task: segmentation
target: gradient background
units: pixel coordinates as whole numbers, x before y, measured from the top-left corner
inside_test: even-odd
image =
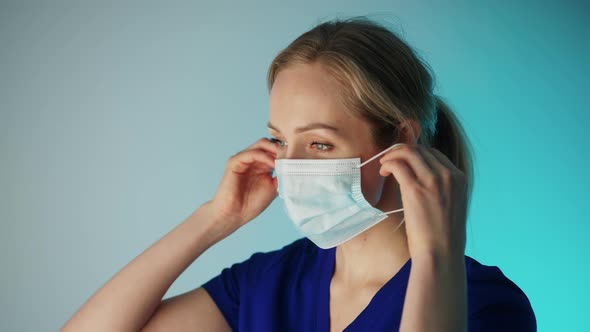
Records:
[[[437,76],[437,93],[445,97],[460,117],[476,149],[476,183],[469,218],[467,254],[488,265],[496,265],[527,294],[536,313],[540,331],[580,331],[587,327],[589,288],[587,211],[589,195],[587,128],[590,119],[586,99],[589,82],[589,4],[581,1],[449,2],[406,1],[301,1],[284,5],[273,1],[196,2],[178,1],[109,3],[0,1],[0,254],[1,262],[0,331],[56,331],[86,299],[124,265],[183,220],[214,193],[227,158],[266,134],[268,99],[265,79],[268,63],[288,43],[323,19],[364,14],[388,25],[402,35],[433,68]],[[299,237],[276,201],[259,217],[210,249],[185,271],[171,287],[165,297],[194,289],[232,263],[248,258],[253,252],[275,250]]]

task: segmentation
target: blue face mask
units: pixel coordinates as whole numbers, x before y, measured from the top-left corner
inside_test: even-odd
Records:
[[[336,159],[276,159],[275,164],[275,171],[277,176],[279,196],[282,200],[287,214],[300,234],[308,238],[319,247],[325,249],[334,247],[345,242],[385,219],[389,214],[402,211],[404,208],[392,211],[384,212],[372,206],[364,197],[361,190],[361,177],[360,168],[399,144],[396,144],[367,160],[361,164],[360,158]],[[403,224],[404,217],[396,229]]]

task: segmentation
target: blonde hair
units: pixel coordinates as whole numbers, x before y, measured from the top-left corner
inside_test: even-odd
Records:
[[[433,93],[433,74],[431,68],[397,35],[382,25],[363,16],[346,19],[334,19],[317,25],[294,40],[274,58],[269,68],[267,78],[267,85],[269,93],[277,75],[282,69],[292,65],[318,63],[339,83],[342,92],[339,96],[352,113],[369,122],[373,129],[373,140],[378,147],[385,148],[395,143],[399,138],[399,125],[410,119],[415,120],[420,124],[421,130],[417,143],[433,147],[445,154],[456,167],[466,174],[468,185],[468,200],[470,199],[473,183],[472,147],[458,119],[442,98]],[[411,135],[416,136],[410,125]]]

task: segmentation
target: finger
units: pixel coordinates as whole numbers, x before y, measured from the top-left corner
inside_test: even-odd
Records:
[[[442,174],[440,173],[446,171],[446,165],[440,162],[440,161],[437,157],[433,155],[430,148],[425,146],[421,146],[418,150],[421,156],[428,164],[435,174]]]
[[[228,167],[233,171],[239,173],[243,173],[256,166],[261,167],[265,171],[271,172],[275,165],[274,158],[267,152],[261,149],[256,149],[254,150],[248,150],[241,152],[234,156],[230,158],[230,161],[228,163]]]
[[[443,165],[448,169],[452,171],[458,171],[458,168],[451,162],[447,156],[437,149],[433,148],[428,148],[429,152]]]
[[[403,144],[385,154],[380,160],[381,164],[386,161],[396,159],[402,159],[406,161],[409,167],[411,168],[418,179],[426,179],[430,178],[434,175],[434,171],[429,163],[424,159],[422,155],[419,151],[419,147],[415,145]]]
[[[271,141],[267,138],[262,138],[258,140],[253,144],[244,150],[244,151],[257,149],[261,149],[271,154],[271,155],[276,157],[278,150],[278,148],[276,144]]]
[[[393,175],[397,182],[403,187],[408,187],[414,185],[418,181],[416,175],[406,162],[405,160],[399,158],[385,161],[382,164],[379,173],[382,176],[388,176],[389,174]]]

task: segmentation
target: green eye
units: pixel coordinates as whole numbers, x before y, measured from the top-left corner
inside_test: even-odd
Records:
[[[287,143],[281,140],[277,139],[273,137],[268,139],[270,140],[270,141],[275,144],[279,146],[280,147],[284,147],[288,144]]]
[[[313,142],[311,145],[319,152],[326,152],[332,149],[333,146],[332,145],[318,142]]]

